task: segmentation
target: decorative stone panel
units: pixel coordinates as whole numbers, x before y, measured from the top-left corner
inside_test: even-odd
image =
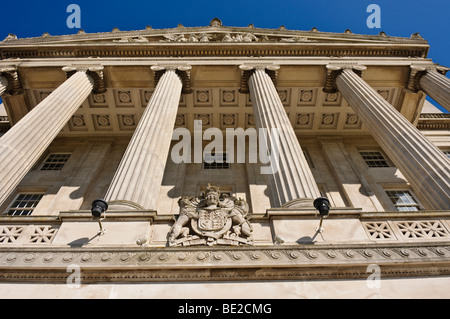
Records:
[[[346,119],[344,125],[344,129],[360,129],[362,125],[362,123],[358,116],[355,114],[351,113],[347,113],[346,115]]]
[[[200,114],[194,114],[194,119],[197,120],[201,120],[202,122],[202,128],[208,127],[212,127],[212,118],[213,118],[212,114],[202,114],[198,113]]]
[[[342,95],[338,92],[335,92],[331,93],[325,93],[323,94],[323,98],[322,105],[325,106],[340,106],[342,101]]]
[[[26,227],[20,226],[1,226],[0,229],[0,243],[12,243],[16,242],[19,237],[23,232]]]
[[[233,128],[237,127],[238,121],[238,114],[235,114],[232,113],[228,114],[220,114],[221,128]]]
[[[290,104],[290,89],[280,88],[279,90],[278,88],[278,93],[280,100],[284,106],[289,106]]]
[[[250,127],[255,127],[256,123],[256,121],[254,115],[255,114],[251,114],[247,113],[245,116],[246,116],[245,121],[246,129]]]
[[[398,229],[403,239],[442,239],[440,238],[449,239],[450,237],[450,233],[439,220],[420,220],[418,221],[394,221],[393,223]]]
[[[136,118],[134,114],[119,114],[117,115],[118,119],[119,127],[121,130],[134,130],[136,126]]]
[[[2,225],[0,228],[0,246],[16,244],[22,245],[25,244],[51,244],[53,239],[57,232],[59,228],[57,225]]]
[[[124,89],[122,90],[114,90],[114,96],[116,107],[132,107],[134,106],[133,93],[131,90]]]
[[[83,114],[76,114],[69,120],[68,125],[71,131],[86,131],[88,130],[88,126],[86,124],[86,120]]]
[[[309,88],[301,88],[299,92],[299,97],[297,102],[298,106],[313,106],[316,104],[317,94],[317,89]]]
[[[92,108],[106,108],[108,107],[108,103],[107,92],[103,93],[96,93],[98,94],[92,93],[94,94],[89,95],[88,99],[89,107]]]
[[[319,127],[319,128],[326,129],[335,129],[337,126],[339,117],[339,113],[322,113],[321,117],[321,121]]]
[[[313,127],[314,119],[314,113],[298,113],[296,116],[296,123],[295,128],[306,129],[310,129]]]
[[[207,89],[197,89],[199,90],[195,90],[194,99],[194,104],[199,106],[210,105],[212,104],[212,94],[211,90]]]
[[[95,130],[102,131],[107,131],[112,130],[111,122],[110,117],[108,114],[97,114],[99,115],[93,114],[92,117],[94,125]]]
[[[151,98],[153,91],[151,90],[142,90],[140,91],[141,103],[142,107],[146,107]]]
[[[392,230],[387,221],[381,221],[375,222],[377,221],[374,222],[362,222],[362,224],[367,234],[370,239],[380,240],[381,239],[396,239],[395,235]]]
[[[29,243],[51,243],[52,239],[53,239],[58,229],[52,226],[33,226],[33,231],[30,238]]]
[[[185,127],[186,125],[186,114],[177,114],[175,121],[175,127]]]
[[[236,106],[238,105],[238,101],[239,93],[237,90],[233,89],[224,89],[220,91],[220,104],[223,106]]]

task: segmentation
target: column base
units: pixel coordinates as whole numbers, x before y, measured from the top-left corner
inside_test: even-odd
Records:
[[[108,206],[108,211],[115,211],[134,210],[145,210],[145,208],[133,202],[124,200],[113,200],[115,201],[111,201],[107,202]]]
[[[300,199],[295,199],[290,201],[286,203],[281,206],[283,208],[300,208],[298,209],[307,208],[313,208],[314,210],[314,204],[313,206],[314,199],[312,198],[302,198]]]

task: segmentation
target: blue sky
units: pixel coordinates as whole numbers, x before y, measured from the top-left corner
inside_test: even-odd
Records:
[[[4,1],[1,6],[0,33],[0,41],[10,33],[16,34],[18,38],[40,36],[47,31],[51,35],[74,34],[79,30],[68,28],[66,21],[70,13],[66,12],[69,4],[78,4],[81,9],[81,28],[87,32],[110,32],[115,26],[122,30],[140,30],[149,25],[155,28],[171,28],[181,24],[187,27],[202,26],[208,25],[212,18],[217,17],[227,26],[246,26],[252,23],[255,27],[268,28],[277,28],[283,24],[287,29],[300,30],[309,30],[315,26],[319,31],[336,32],[343,32],[347,29],[359,34],[377,34],[383,30],[387,35],[408,37],[418,31],[430,44],[429,58],[442,65],[450,66],[450,20],[448,16],[450,9],[450,0],[340,0],[313,0],[306,1],[298,0],[279,0],[275,1],[259,0],[226,1],[210,0],[185,1],[173,0],[144,1],[128,0],[95,1],[77,0],[34,0],[32,1]],[[381,10],[381,28],[369,28],[366,23],[367,18],[371,13],[365,12],[369,4],[378,4]]]

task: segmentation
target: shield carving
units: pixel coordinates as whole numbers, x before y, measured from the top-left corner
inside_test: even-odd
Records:
[[[211,238],[220,238],[224,234],[231,228],[232,224],[232,219],[228,215],[226,210],[220,209],[210,210],[202,209],[198,210],[198,219],[191,219],[191,224],[192,228],[197,234]]]
[[[198,220],[198,228],[203,231],[216,231],[220,230],[225,227],[226,221],[226,217],[221,210],[211,210],[213,211],[205,210],[201,210],[199,211]]]

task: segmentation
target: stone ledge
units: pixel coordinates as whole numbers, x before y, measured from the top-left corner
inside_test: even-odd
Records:
[[[374,264],[380,267],[382,276],[405,277],[450,274],[450,242],[436,243],[369,244],[361,245],[336,245],[328,244],[309,246],[294,246],[203,248],[190,249],[172,248],[159,249],[143,247],[139,248],[108,247],[96,248],[60,248],[54,247],[38,248],[20,247],[0,249],[0,281],[58,281],[67,280],[69,266],[76,265],[80,267],[83,281],[91,282],[154,281],[243,280],[260,280],[346,278],[368,277],[367,267]]]

